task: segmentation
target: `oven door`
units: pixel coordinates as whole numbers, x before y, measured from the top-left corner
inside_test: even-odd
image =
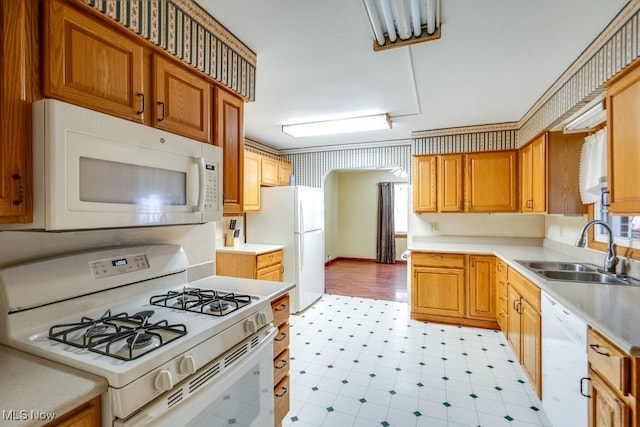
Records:
[[[258,333],[219,357],[192,376],[159,398],[142,408],[133,416],[125,420],[115,420],[114,427],[155,426],[226,427],[230,425],[258,427],[274,426],[273,341],[278,329],[266,326],[272,330],[266,335]],[[256,337],[261,337],[259,344]],[[250,348],[247,353],[247,344]]]

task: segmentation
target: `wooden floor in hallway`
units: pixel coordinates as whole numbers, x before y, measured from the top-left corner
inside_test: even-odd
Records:
[[[325,293],[330,294],[402,302],[407,302],[407,262],[401,262],[394,264],[383,264],[377,263],[373,260],[344,258],[339,258],[325,265]]]

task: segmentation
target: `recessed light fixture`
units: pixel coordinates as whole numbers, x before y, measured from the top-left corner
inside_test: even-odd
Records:
[[[384,114],[340,119],[316,122],[282,125],[282,131],[294,137],[318,136],[321,135],[340,134],[357,132],[388,129],[392,129],[392,123],[389,114]]]

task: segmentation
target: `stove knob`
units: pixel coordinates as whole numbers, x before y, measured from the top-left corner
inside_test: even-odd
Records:
[[[173,387],[173,383],[171,373],[169,370],[162,370],[156,375],[154,383],[155,387],[158,391],[165,391],[169,390]]]
[[[245,331],[249,333],[253,333],[257,332],[257,325],[255,320],[253,319],[248,319],[245,323]]]
[[[257,321],[259,326],[263,326],[267,324],[268,323],[268,319],[266,314],[264,313],[258,313],[257,317]]]
[[[186,374],[192,374],[196,372],[196,368],[194,359],[191,355],[187,355],[181,360],[180,365],[180,369],[181,373]]]

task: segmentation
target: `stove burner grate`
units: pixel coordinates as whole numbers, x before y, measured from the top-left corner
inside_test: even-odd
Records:
[[[181,324],[171,325],[165,320],[154,323],[149,323],[149,319],[154,312],[150,310],[137,313],[131,316],[126,313],[121,313],[113,316],[109,309],[98,319],[82,317],[80,322],[52,326],[49,331],[49,339],[93,352],[99,353],[122,360],[134,360],[150,352],[187,334],[186,326]]]
[[[150,302],[151,305],[167,307],[173,308],[185,311],[196,312],[216,316],[224,316],[233,312],[251,303],[251,297],[248,295],[237,294],[207,289],[193,288],[185,288],[181,291],[169,291],[168,293],[151,297]]]

